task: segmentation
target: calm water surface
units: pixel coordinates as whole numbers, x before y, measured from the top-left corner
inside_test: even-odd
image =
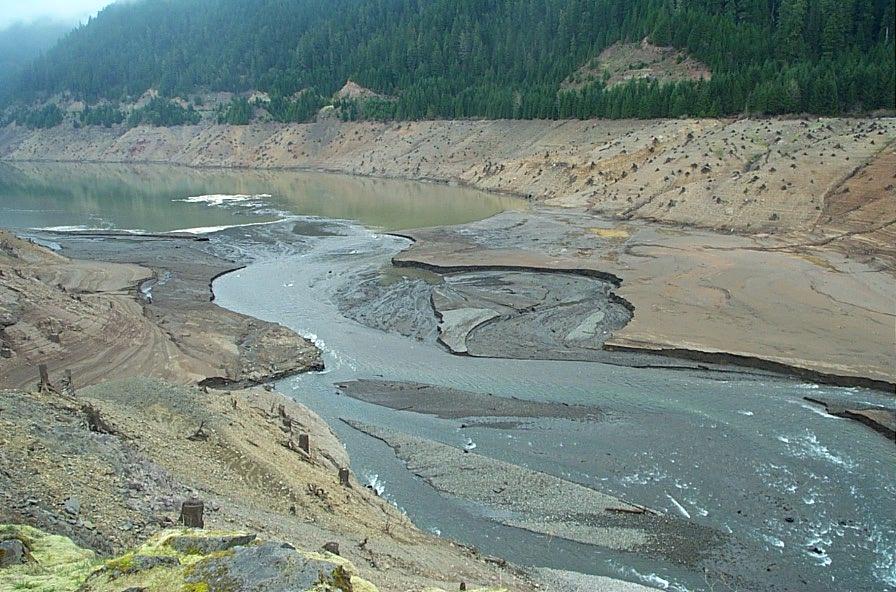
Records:
[[[391,230],[469,222],[487,217],[509,208],[525,208],[523,201],[456,187],[305,172],[196,169],[159,165],[135,166],[99,164],[0,164],[0,228],[126,229],[159,232],[181,230],[211,230],[229,226],[273,222],[290,215],[298,215],[358,221],[368,226]]]

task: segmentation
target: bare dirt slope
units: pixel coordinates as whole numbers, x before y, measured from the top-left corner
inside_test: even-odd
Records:
[[[129,263],[110,263],[69,259],[0,231],[0,388],[19,388],[37,383],[37,364],[48,364],[52,380],[58,382],[66,368],[72,370],[78,386],[93,384],[114,377],[151,376],[182,384],[210,380],[252,383],[292,371],[301,371],[321,365],[317,351],[309,342],[285,328],[222,309],[210,302],[209,279],[229,267],[222,261],[202,261],[203,253],[191,250],[189,238],[176,250],[163,245],[164,251],[181,256],[180,266],[173,255],[165,266],[174,273],[165,285],[153,290],[160,296],[151,303],[141,300],[136,286],[158,274],[153,268]],[[144,257],[153,251],[153,239],[147,238],[144,244],[131,242],[111,247],[121,258],[137,252]]]
[[[9,127],[0,130],[1,159],[124,162],[164,162],[195,166],[252,167],[308,167],[356,174],[458,182],[484,189],[523,195],[555,205],[583,207],[604,215],[700,226],[724,231],[785,233],[813,228],[825,209],[826,200],[860,169],[880,156],[896,137],[896,119],[811,119],[802,120],[532,121],[433,121],[389,123],[324,121],[310,124],[114,129],[106,128],[33,130]]]
[[[812,229],[823,236],[819,241],[819,247],[829,246],[844,254],[867,262],[882,269],[896,270],[896,145],[891,143],[875,157],[859,168],[842,184],[827,194],[822,212]]]
[[[640,43],[615,43],[582,66],[569,78],[561,84],[561,90],[578,90],[593,82],[604,80],[605,86],[610,87],[633,80],[645,80],[666,83],[681,81],[709,80],[712,75],[710,69],[704,64],[673,47],[663,47],[652,44],[646,38]]]
[[[472,587],[498,584],[523,592],[534,589],[519,573],[484,559],[471,550],[418,531],[398,509],[375,495],[352,477],[349,488],[339,484],[338,469],[349,465],[344,449],[323,420],[306,408],[264,388],[227,392],[173,386],[143,378],[107,383],[79,391],[76,396],[0,390],[0,523],[26,523],[70,537],[80,544],[107,554],[118,552],[175,523],[181,502],[195,491],[205,502],[207,528],[248,530],[289,541],[311,551],[330,541],[338,542],[341,554],[355,563],[365,576],[378,581],[380,591],[420,590],[429,586],[455,591],[462,580]],[[83,406],[92,405],[113,434],[89,430]],[[303,454],[296,442],[300,433],[310,434],[310,455]]]

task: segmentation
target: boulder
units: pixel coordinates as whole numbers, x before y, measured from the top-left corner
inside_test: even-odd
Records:
[[[0,568],[21,564],[25,562],[26,552],[24,544],[19,539],[12,539],[8,540],[0,541]]]
[[[76,497],[68,497],[64,502],[64,510],[69,514],[73,516],[77,516],[80,512],[81,506],[79,499]]]
[[[267,542],[249,547],[236,547],[230,555],[208,557],[196,563],[186,579],[188,583],[206,583],[211,590],[251,590],[255,592],[285,592],[295,590],[310,590],[320,584],[328,586],[327,590],[352,592],[351,575],[347,568],[340,564],[307,556],[288,546],[275,542]]]
[[[211,553],[223,551],[236,547],[247,545],[255,541],[257,535],[242,533],[232,534],[212,534],[208,535],[198,534],[176,535],[166,539],[166,544],[181,553],[206,555]]]

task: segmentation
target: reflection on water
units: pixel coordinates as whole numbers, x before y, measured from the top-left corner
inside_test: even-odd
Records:
[[[292,214],[359,221],[368,226],[389,230],[462,223],[484,218],[510,208],[526,207],[521,200],[488,194],[464,188],[393,180],[371,179],[311,172],[210,169],[195,169],[161,165],[62,164],[0,164],[0,227],[69,227],[135,229],[153,231],[206,228],[267,222]],[[209,195],[245,197],[237,200],[190,200],[186,198]]]

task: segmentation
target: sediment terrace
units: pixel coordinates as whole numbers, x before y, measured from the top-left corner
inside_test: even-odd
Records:
[[[792,368],[808,379],[893,388],[896,244],[896,118],[770,120],[528,121],[320,122],[294,125],[204,126],[28,130],[12,126],[0,130],[0,159],[11,161],[161,162],[200,167],[305,168],[353,174],[455,183],[528,197],[542,204],[569,208],[567,216],[550,207],[519,216],[503,229],[480,227],[413,234],[419,241],[408,254],[396,258],[396,264],[452,270],[489,269],[570,270],[624,280],[616,293],[637,309],[632,321],[606,341],[605,346],[680,356],[721,359],[775,369]],[[553,234],[537,235],[551,225]]]
[[[783,248],[781,238],[728,235],[697,229],[684,229],[639,222],[601,222],[578,213],[546,209],[534,213],[508,212],[471,225],[418,230],[409,233],[417,242],[394,258],[396,265],[421,267],[448,274],[491,266],[495,269],[542,270],[592,276],[597,272],[610,273],[623,279],[613,293],[634,308],[632,318],[602,342],[606,349],[645,352],[703,362],[741,365],[779,372],[784,371],[810,380],[842,385],[859,385],[891,391],[896,380],[893,372],[894,318],[893,276],[888,272],[869,273],[868,265],[831,250]]]
[[[52,380],[59,380],[64,369],[72,370],[80,387],[98,383],[111,377],[154,376],[175,383],[197,383],[234,386],[256,384],[289,374],[323,367],[319,353],[309,341],[282,327],[225,310],[211,302],[210,279],[239,266],[205,251],[193,236],[139,236],[108,233],[99,241],[94,234],[59,235],[69,252],[92,260],[70,259],[0,230],[0,388],[21,388],[35,384],[37,364],[48,364]]]

